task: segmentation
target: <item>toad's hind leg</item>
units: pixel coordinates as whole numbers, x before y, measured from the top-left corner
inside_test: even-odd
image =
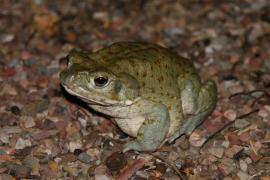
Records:
[[[186,103],[191,107],[187,108],[190,112],[184,114],[185,122],[178,132],[176,132],[169,140],[170,143],[183,134],[190,135],[195,128],[200,124],[201,124],[206,117],[212,112],[215,107],[217,99],[217,91],[215,83],[212,81],[206,81],[205,83],[198,87],[201,87],[199,88],[194,87],[192,88],[199,89],[197,96],[195,91],[194,93],[196,94],[190,94],[190,96],[195,98],[189,98],[190,102]],[[182,108],[185,110],[185,107]],[[187,97],[186,100],[188,100]]]
[[[124,145],[123,151],[125,152],[129,150],[146,151],[153,151],[157,149],[161,146],[165,139],[168,132],[170,123],[169,116],[166,106],[159,104],[160,105],[155,105],[152,110],[154,111],[150,114],[148,116],[140,128],[138,132],[137,137],[135,140]]]

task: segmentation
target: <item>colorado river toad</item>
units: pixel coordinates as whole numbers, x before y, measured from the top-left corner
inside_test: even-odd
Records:
[[[110,116],[125,133],[135,138],[134,140],[124,145],[123,151],[133,150],[142,151],[153,151],[159,148],[163,143],[167,141],[171,142],[178,137],[184,134],[189,135],[212,111],[215,107],[217,96],[215,83],[211,80],[202,83],[191,61],[175,54],[167,49],[154,44],[141,42],[119,42],[92,53],[79,52],[72,50],[68,56],[68,67],[60,75],[61,83],[67,92],[78,97],[84,101],[93,109],[97,111]]]

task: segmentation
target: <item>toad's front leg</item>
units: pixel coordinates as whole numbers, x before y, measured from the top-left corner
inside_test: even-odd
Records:
[[[147,115],[147,116],[144,122],[141,126],[138,132],[137,137],[135,140],[124,145],[123,152],[125,152],[129,150],[144,151],[153,151],[157,149],[161,146],[165,139],[167,135],[170,126],[170,122],[168,110],[167,110],[166,106],[162,105],[163,104],[159,104],[154,106],[151,113],[152,114]]]

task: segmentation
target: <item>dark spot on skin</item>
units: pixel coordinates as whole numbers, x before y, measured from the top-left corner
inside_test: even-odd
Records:
[[[160,76],[158,79],[158,81],[162,82],[164,80],[163,76]]]
[[[144,87],[146,85],[145,82],[142,82],[142,86]]]
[[[117,81],[114,88],[115,92],[118,93],[121,91],[122,87],[122,86],[121,82]]]
[[[144,137],[143,133],[139,132],[138,131],[137,138],[142,139]]]
[[[144,77],[146,77],[147,74],[145,70],[142,75]]]

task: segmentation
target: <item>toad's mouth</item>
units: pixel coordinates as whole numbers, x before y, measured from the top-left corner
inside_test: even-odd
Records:
[[[91,106],[91,105],[108,106],[122,106],[131,105],[130,101],[129,103],[113,100],[102,98],[95,98],[94,96],[90,96],[88,91],[80,87],[70,87],[62,84],[62,85],[66,91],[70,94],[75,96],[79,98]]]

